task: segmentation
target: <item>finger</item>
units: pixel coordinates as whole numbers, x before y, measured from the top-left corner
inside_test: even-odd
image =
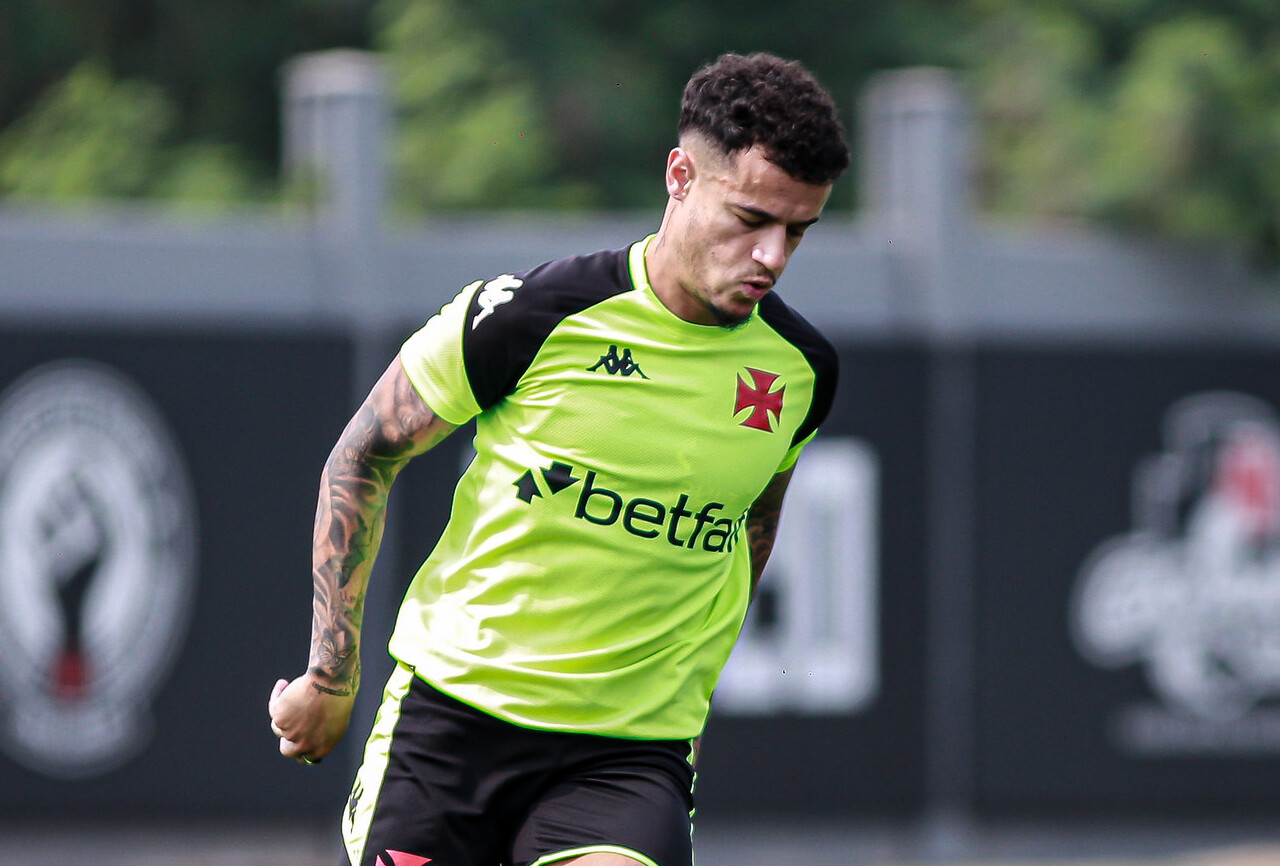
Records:
[[[282,736],[280,739],[279,750],[281,755],[291,759],[300,760],[302,751],[297,744]]]
[[[283,730],[278,726],[273,719],[270,726],[273,733],[277,736],[283,739],[287,736]]]
[[[284,679],[278,679],[275,684],[272,690],[269,701],[269,709],[279,697],[287,686],[288,685],[288,681]]]

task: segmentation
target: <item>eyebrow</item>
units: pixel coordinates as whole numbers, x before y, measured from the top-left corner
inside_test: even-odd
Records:
[[[764,210],[749,206],[735,204],[732,206],[745,213],[758,219],[770,222],[781,223],[783,221],[773,214]],[[820,217],[815,217],[811,219],[787,224],[790,227],[808,228],[819,221]]]

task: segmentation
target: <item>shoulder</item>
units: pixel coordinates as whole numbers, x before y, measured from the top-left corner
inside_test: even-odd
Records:
[[[628,247],[560,258],[549,261],[528,270],[519,275],[530,284],[569,293],[609,293],[608,286],[616,290],[629,285],[627,270]]]
[[[514,328],[524,331],[541,330],[544,336],[562,319],[630,288],[626,270],[626,249],[603,251],[553,260],[524,271],[499,275],[481,282],[471,298],[468,316],[471,331],[476,331],[482,340],[486,332],[500,332]]]
[[[838,371],[838,358],[835,348],[821,332],[799,313],[789,306],[774,293],[769,293],[759,303],[758,312],[762,320],[767,324],[783,339],[802,353],[818,377],[834,377]]]
[[[627,267],[628,247],[556,259],[522,272],[501,275],[481,283],[471,296],[462,335],[463,358],[479,405],[486,409],[512,390],[545,341],[565,319],[632,288]]]
[[[802,442],[822,424],[832,407],[839,376],[838,356],[834,347],[818,329],[776,295],[770,293],[763,298],[758,308],[761,319],[777,334],[801,353],[814,374],[812,395],[809,408],[793,439],[792,445]]]

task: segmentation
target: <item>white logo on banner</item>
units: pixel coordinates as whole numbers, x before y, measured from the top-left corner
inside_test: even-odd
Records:
[[[728,714],[764,714],[783,710],[814,714],[854,712],[869,705],[879,689],[878,632],[878,462],[871,448],[854,438],[827,437],[809,444],[796,466],[783,509],[776,543],[739,641],[721,679],[715,698],[717,709]]]
[[[146,396],[121,374],[97,362],[63,361],[32,370],[0,396],[0,635],[0,749],[30,769],[58,778],[81,778],[106,772],[129,760],[147,744],[151,728],[149,701],[176,656],[188,622],[195,580],[195,509],[186,470],[168,427]]]
[[[1113,733],[1121,748],[1137,753],[1206,752],[1280,752],[1280,712],[1257,706],[1260,701],[1280,696],[1280,424],[1269,406],[1242,393],[1214,392],[1185,397],[1167,412],[1164,431],[1166,451],[1143,462],[1135,472],[1134,531],[1102,543],[1081,570],[1071,617],[1077,644],[1083,657],[1102,667],[1142,664],[1151,687],[1164,703],[1128,706],[1117,715]]]

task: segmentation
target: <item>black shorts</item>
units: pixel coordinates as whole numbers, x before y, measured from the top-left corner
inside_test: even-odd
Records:
[[[391,677],[341,824],[347,851],[352,866],[418,866],[429,859],[431,866],[540,866],[595,852],[616,852],[653,866],[692,866],[693,776],[690,741],[646,741],[526,729],[498,719],[438,692],[401,664]]]

